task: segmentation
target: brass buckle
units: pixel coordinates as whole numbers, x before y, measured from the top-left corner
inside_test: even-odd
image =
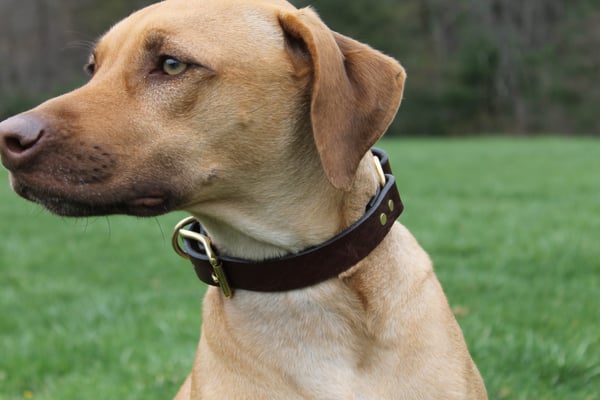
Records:
[[[226,298],[230,298],[233,296],[233,292],[230,286],[221,262],[218,258],[212,247],[212,241],[205,235],[185,229],[183,228],[196,221],[194,217],[187,217],[175,226],[172,238],[172,244],[176,253],[185,259],[189,260],[190,256],[183,250],[180,244],[179,237],[194,240],[200,244],[201,244],[207,256],[209,262],[213,269],[212,278],[215,284],[217,284],[221,289]]]
[[[380,186],[383,187],[386,185],[386,177],[382,167],[381,160],[375,155],[373,155],[373,159],[378,176],[379,180]]]

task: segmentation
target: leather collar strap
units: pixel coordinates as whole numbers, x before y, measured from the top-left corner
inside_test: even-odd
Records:
[[[175,242],[179,233],[183,238],[183,251],[178,251],[193,263],[198,278],[209,285],[220,286],[226,296],[230,297],[235,289],[263,292],[275,292],[288,291],[308,287],[332,278],[349,269],[367,256],[379,245],[403,210],[403,206],[390,168],[387,154],[379,149],[372,149],[373,154],[379,159],[385,178],[385,183],[368,205],[365,215],[344,231],[322,244],[291,255],[257,262],[243,259],[218,255],[218,251],[210,248],[210,241],[202,243],[184,234],[182,229],[176,229]],[[192,232],[207,239],[201,225],[195,221],[185,227],[187,233]]]

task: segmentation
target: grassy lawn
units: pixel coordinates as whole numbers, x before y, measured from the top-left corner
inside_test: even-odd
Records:
[[[524,139],[486,138],[442,140],[388,140],[379,145],[389,151],[406,208],[401,218],[432,256],[436,269],[465,334],[472,353],[486,381],[491,399],[599,399],[600,383],[600,141],[591,139]],[[200,327],[200,303],[204,290],[185,261],[170,251],[170,230],[181,214],[146,220],[124,217],[73,220],[55,217],[11,193],[3,170],[0,180],[0,399],[171,399],[191,366]]]

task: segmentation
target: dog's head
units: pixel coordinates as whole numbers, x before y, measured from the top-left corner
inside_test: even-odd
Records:
[[[40,203],[57,214],[78,216],[119,213],[153,215],[242,195],[239,190],[253,182],[291,179],[286,175],[314,157],[322,175],[337,189],[349,191],[361,158],[390,125],[400,103],[405,75],[398,62],[360,43],[329,30],[311,8],[298,10],[281,0],[168,0],[143,9],[117,24],[98,41],[86,70],[92,75],[87,85],[0,123],[0,151],[3,165],[10,170],[12,186],[21,196]]]

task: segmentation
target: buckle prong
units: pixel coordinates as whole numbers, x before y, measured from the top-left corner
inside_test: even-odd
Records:
[[[387,180],[382,166],[381,161],[376,155],[373,155],[373,159],[377,173],[379,180],[380,186],[383,187],[386,185]]]

